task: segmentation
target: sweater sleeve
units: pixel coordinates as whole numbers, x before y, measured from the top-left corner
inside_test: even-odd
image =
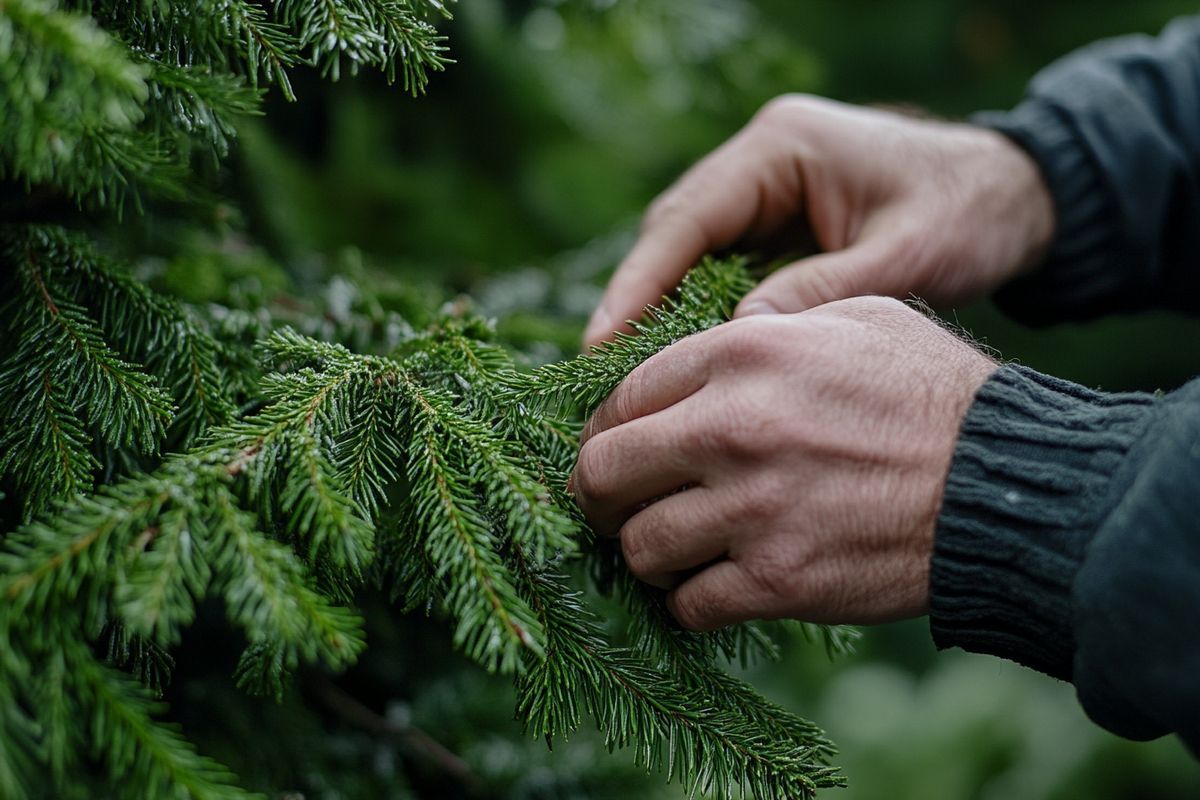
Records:
[[[1167,396],[1099,393],[1019,367],[1003,367],[983,385],[963,423],[938,519],[930,579],[931,629],[938,648],[957,646],[1014,660],[1075,684],[1081,703],[1094,721],[1120,735],[1141,740],[1175,732],[1200,756],[1200,505],[1200,379]]]
[[[1026,323],[1036,325],[1154,307],[1200,312],[1200,142],[1200,17],[1176,20],[1159,37],[1133,36],[1094,44],[1051,65],[1034,78],[1022,103],[1010,112],[983,112],[973,120],[1004,133],[1029,152],[1044,175],[1055,203],[1057,235],[1042,266],[1002,288],[995,300],[1005,312]]]

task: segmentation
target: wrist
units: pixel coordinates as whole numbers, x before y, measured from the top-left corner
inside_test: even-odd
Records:
[[[1041,169],[1028,152],[1003,133],[987,128],[976,128],[983,149],[988,191],[995,193],[998,200],[998,221],[1018,246],[1011,277],[1030,271],[1045,258],[1053,243],[1056,225],[1056,212],[1053,198]]]

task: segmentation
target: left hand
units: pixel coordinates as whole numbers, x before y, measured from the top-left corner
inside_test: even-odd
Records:
[[[928,574],[934,527],[960,423],[978,389],[996,367],[995,362],[931,320],[895,300],[865,297],[829,303],[797,314],[746,317],[683,340],[644,362],[616,389],[587,424],[572,483],[579,505],[599,533],[619,536],[628,567],[640,579],[669,590],[668,607],[686,629],[708,630],[755,618],[799,618],[811,622],[874,623],[924,614],[928,605]]]

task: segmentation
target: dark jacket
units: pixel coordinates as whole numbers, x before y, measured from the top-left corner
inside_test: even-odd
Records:
[[[1082,706],[1097,723],[1123,736],[1143,740],[1174,732],[1200,756],[1200,379],[1166,395],[1099,393],[1019,367],[1003,367],[982,387],[963,424],[938,522],[931,573],[931,627],[936,644],[1000,655],[1074,683]],[[1053,65],[1034,78],[1025,100],[1011,112],[978,115],[976,121],[1006,133],[1037,160],[1054,198],[1058,222],[1053,249],[1040,269],[1002,289],[996,300],[1007,313],[1032,325],[1158,307],[1200,314],[1200,18],[1176,21],[1159,38],[1131,37],[1092,45]]]

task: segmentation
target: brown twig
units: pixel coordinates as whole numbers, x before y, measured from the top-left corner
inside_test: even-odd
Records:
[[[388,738],[409,750],[418,752],[437,764],[440,768],[474,794],[482,793],[484,783],[464,760],[420,728],[410,725],[400,725],[383,717],[323,676],[311,674],[305,681],[316,696],[325,706],[351,724],[377,736]]]

